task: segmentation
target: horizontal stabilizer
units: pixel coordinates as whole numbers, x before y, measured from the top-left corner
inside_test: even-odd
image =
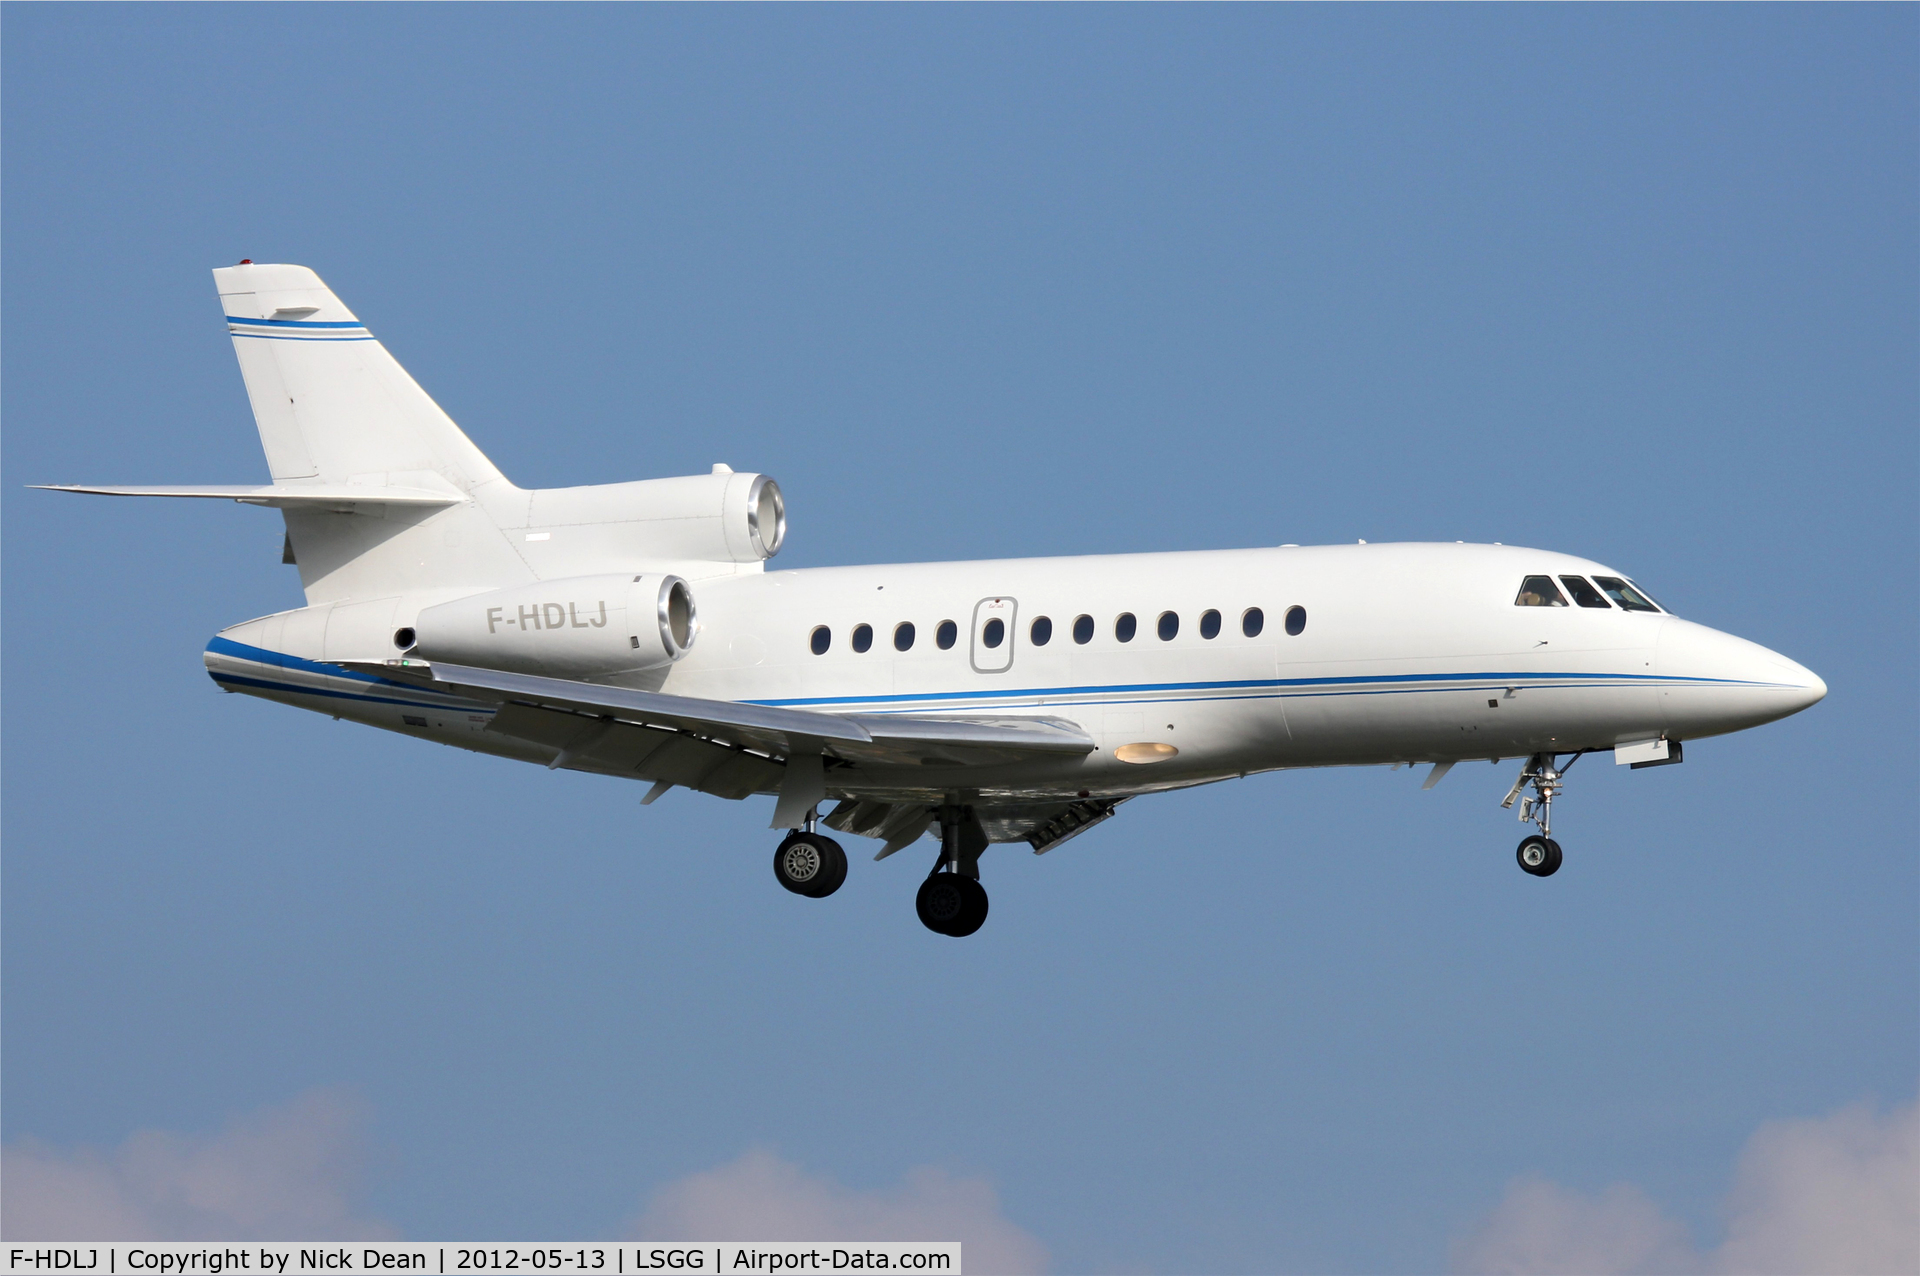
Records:
[[[222,499],[275,508],[334,508],[359,504],[381,504],[419,506],[443,506],[457,504],[468,498],[460,494],[413,488],[343,484],[324,485],[216,486],[141,486],[29,485],[38,489],[116,496]]]

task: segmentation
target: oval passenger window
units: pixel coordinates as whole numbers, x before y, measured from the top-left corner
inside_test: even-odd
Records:
[[[1073,639],[1077,644],[1084,645],[1091,641],[1094,633],[1095,623],[1090,615],[1083,614],[1075,618],[1072,631]]]
[[[896,626],[892,642],[897,650],[903,652],[910,650],[914,644],[916,631],[912,622],[903,622]]]
[[[1211,640],[1217,637],[1221,628],[1221,617],[1219,611],[1210,609],[1203,614],[1200,620],[1199,631],[1203,639]]]
[[[1005,626],[1003,621],[998,618],[993,618],[982,628],[982,642],[988,649],[995,649],[1000,646],[1005,636]]]
[[[1177,613],[1169,611],[1161,613],[1158,618],[1157,627],[1158,637],[1163,641],[1169,641],[1176,637],[1179,631],[1180,622]]]
[[[1303,632],[1306,624],[1306,613],[1303,607],[1296,605],[1288,610],[1285,617],[1285,630],[1289,635],[1297,636]]]
[[[818,626],[811,632],[810,646],[814,655],[823,655],[828,651],[831,641],[830,629],[825,626]]]
[[[1243,614],[1242,621],[1243,634],[1248,637],[1256,637],[1262,632],[1264,625],[1264,615],[1262,609],[1256,607],[1247,609]]]
[[[951,620],[943,620],[938,626],[936,632],[936,643],[939,649],[944,650],[952,649],[957,640],[957,627],[955,622]]]
[[[853,649],[858,653],[865,653],[872,647],[873,633],[871,625],[863,623],[853,629],[851,641]]]
[[[1035,646],[1045,646],[1050,641],[1053,627],[1049,617],[1041,616],[1034,620],[1030,628],[1030,641]]]
[[[1124,643],[1132,641],[1135,636],[1137,628],[1136,617],[1131,613],[1122,613],[1115,621],[1115,635],[1118,641]]]

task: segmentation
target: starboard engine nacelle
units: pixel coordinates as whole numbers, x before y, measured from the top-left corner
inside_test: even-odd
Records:
[[[786,530],[785,504],[777,483],[767,476],[721,469],[712,474],[579,487],[535,490],[526,494],[523,521],[505,525],[516,535],[525,534],[521,553],[539,570],[585,574],[636,561],[664,565],[679,562],[757,564],[779,552]]]
[[[484,593],[428,608],[415,620],[412,653],[428,660],[555,677],[583,679],[655,668],[677,661],[689,650],[699,631],[692,591],[681,577],[656,573],[627,573],[567,578]],[[402,629],[395,644],[408,635]]]

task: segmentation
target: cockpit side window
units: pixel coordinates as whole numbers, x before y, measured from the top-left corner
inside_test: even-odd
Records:
[[[1549,575],[1536,575],[1525,578],[1515,601],[1515,606],[1543,606],[1564,607],[1568,605],[1564,597]]]
[[[1572,595],[1577,605],[1584,608],[1612,609],[1606,598],[1585,578],[1575,575],[1562,575],[1560,580]]]
[[[1651,612],[1657,613],[1660,609],[1624,579],[1610,576],[1597,576],[1593,579],[1607,595],[1624,610]]]

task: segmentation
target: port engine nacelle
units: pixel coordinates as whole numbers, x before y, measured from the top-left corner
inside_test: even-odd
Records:
[[[679,576],[645,573],[574,577],[490,592],[427,608],[415,620],[411,652],[428,660],[562,678],[585,679],[661,667],[683,657],[699,632],[694,602],[689,584]]]

